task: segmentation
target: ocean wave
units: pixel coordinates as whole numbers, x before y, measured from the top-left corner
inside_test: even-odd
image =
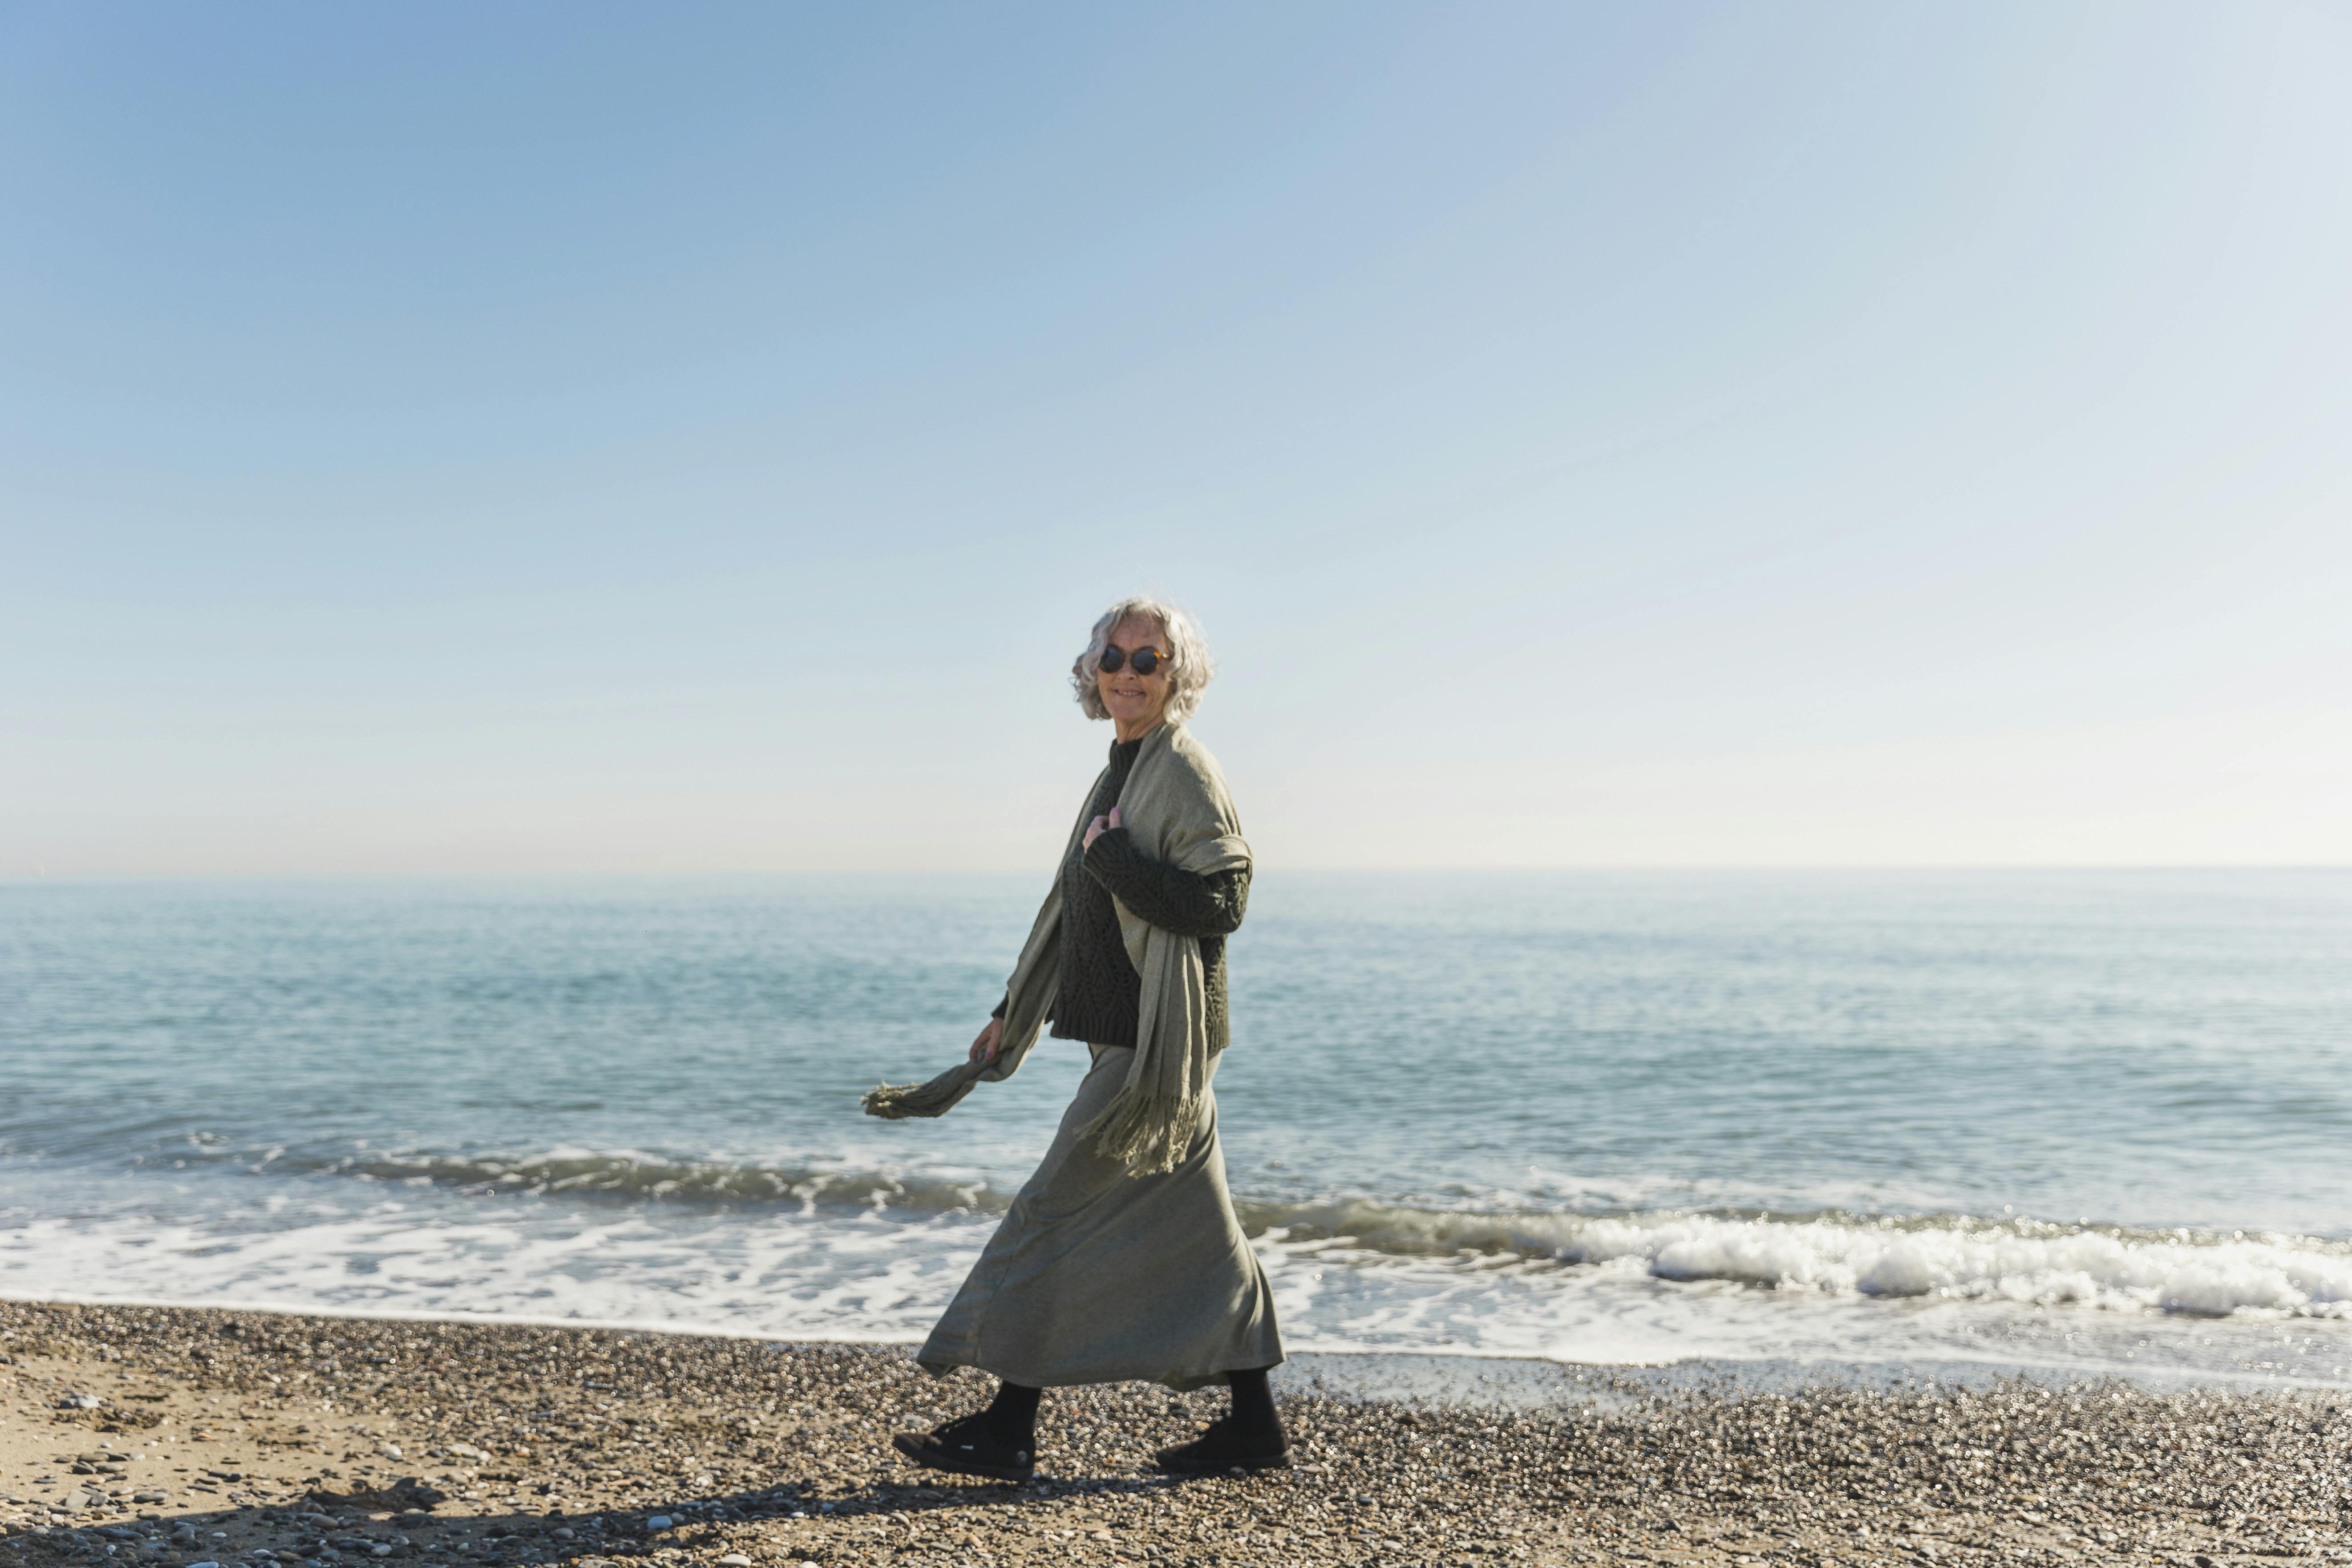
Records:
[[[1834,1295],[2093,1306],[2213,1317],[2244,1313],[2352,1320],[2352,1244],[2294,1236],[2158,1231],[1954,1215],[1916,1216],[1449,1212],[1351,1198],[1316,1204],[1244,1204],[1245,1218],[1280,1244],[1334,1255],[1486,1256],[1559,1267],[1582,1267],[1688,1283],[1717,1281]]]
[[[936,1214],[965,1210],[1000,1212],[1007,1201],[982,1179],[917,1173],[900,1173],[713,1159],[685,1159],[632,1151],[606,1152],[562,1150],[517,1155],[404,1153],[365,1151],[333,1156],[278,1156],[268,1163],[285,1169],[389,1183],[417,1183],[488,1194],[653,1199],[689,1205],[779,1205],[803,1208],[854,1208]]]
[[[1654,1210],[1610,1213],[1441,1208],[1362,1196],[1302,1201],[1235,1196],[1245,1229],[1284,1253],[1315,1252],[1328,1264],[1366,1268],[1404,1259],[1580,1270],[1690,1284],[1726,1283],[1836,1297],[2094,1307],[2187,1316],[2265,1315],[2352,1320],[2352,1243],[2290,1235],[2147,1229],[1965,1215]],[[356,1151],[336,1153],[238,1155],[224,1150],[221,1157],[244,1165],[487,1194],[643,1201],[687,1206],[776,1206],[804,1213],[863,1211],[907,1218],[1002,1213],[1010,1198],[978,1176],[664,1155],[635,1151],[558,1150],[510,1155]]]

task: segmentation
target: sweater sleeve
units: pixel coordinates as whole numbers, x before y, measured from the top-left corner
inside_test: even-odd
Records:
[[[1136,848],[1128,829],[1106,830],[1084,854],[1086,870],[1132,911],[1150,924],[1181,936],[1203,938],[1229,934],[1239,927],[1245,910],[1249,875],[1247,867],[1205,874],[1184,871],[1174,865],[1146,857]]]

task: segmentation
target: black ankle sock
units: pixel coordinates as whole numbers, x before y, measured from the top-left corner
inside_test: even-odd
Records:
[[[1001,1380],[997,1394],[984,1414],[991,1426],[1003,1438],[1019,1446],[1033,1447],[1035,1421],[1043,1389]]]
[[[1282,1431],[1266,1375],[1270,1368],[1234,1372],[1229,1374],[1233,1416],[1237,1426],[1251,1433],[1269,1433],[1278,1436]]]

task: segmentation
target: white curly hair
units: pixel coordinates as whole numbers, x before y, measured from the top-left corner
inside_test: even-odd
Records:
[[[1149,595],[1131,595],[1112,605],[1096,621],[1088,643],[1072,666],[1072,681],[1078,704],[1090,720],[1106,720],[1111,717],[1101,702],[1097,684],[1100,658],[1114,629],[1126,618],[1135,616],[1155,621],[1161,628],[1170,687],[1165,712],[1168,721],[1183,722],[1196,711],[1207,683],[1213,678],[1214,668],[1196,622],[1181,608]]]

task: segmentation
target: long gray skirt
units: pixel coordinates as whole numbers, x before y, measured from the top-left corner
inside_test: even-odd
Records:
[[[1104,1110],[1125,1079],[1133,1048],[1094,1045],[1092,1066],[1063,1118],[1055,1139],[916,1358],[936,1375],[965,1364],[1032,1387],[1147,1379],[1181,1390],[1225,1383],[1233,1371],[1272,1366],[1283,1360],[1270,1289],[1232,1208],[1219,1141],[1213,1089],[1184,1160],[1171,1173],[1138,1177],[1079,1142],[1078,1131]]]

